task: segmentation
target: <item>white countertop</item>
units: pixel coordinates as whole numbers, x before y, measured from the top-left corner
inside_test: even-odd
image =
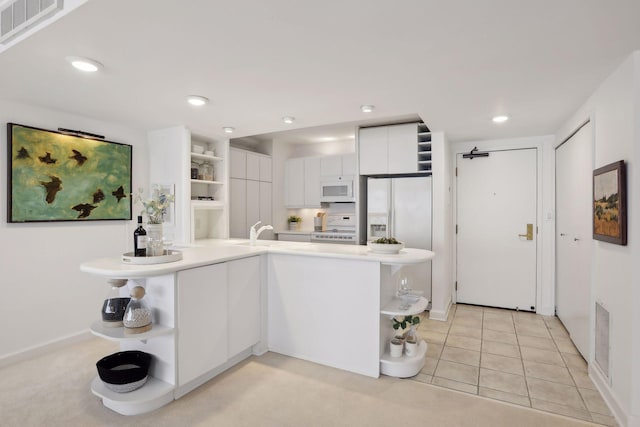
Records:
[[[277,230],[273,233],[278,234],[290,234],[305,235],[309,235],[315,231],[313,230]]]
[[[385,264],[415,264],[425,262],[433,258],[435,254],[428,250],[405,248],[398,254],[380,254],[371,252],[367,246],[263,240],[259,240],[254,246],[249,245],[249,240],[237,239],[222,240],[212,239],[201,241],[187,247],[178,246],[171,248],[182,251],[183,259],[179,261],[161,264],[147,265],[134,265],[122,263],[120,256],[98,259],[83,263],[80,267],[81,271],[97,275],[113,278],[137,278],[169,274],[182,270],[268,253],[343,259],[377,262]]]

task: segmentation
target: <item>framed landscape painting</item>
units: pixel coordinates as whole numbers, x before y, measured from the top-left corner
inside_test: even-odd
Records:
[[[626,182],[625,165],[624,161],[619,161],[594,170],[593,176],[593,239],[623,245],[627,245],[627,223],[626,200]]]
[[[130,220],[132,213],[131,188],[132,166],[132,146],[98,139],[83,137],[16,124],[7,123],[8,162],[7,221],[11,223],[60,221]]]

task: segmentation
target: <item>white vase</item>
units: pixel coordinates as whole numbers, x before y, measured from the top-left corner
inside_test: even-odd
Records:
[[[288,226],[289,231],[296,231],[298,228],[298,222],[290,222],[289,221]]]
[[[390,356],[394,358],[398,358],[402,356],[403,352],[404,343],[401,339],[395,338],[394,338],[390,340]]]
[[[163,239],[163,224],[147,224],[147,256],[160,256],[164,254]]]
[[[411,357],[417,355],[418,351],[418,345],[417,341],[413,340],[407,340],[405,343],[405,351],[407,356]]]

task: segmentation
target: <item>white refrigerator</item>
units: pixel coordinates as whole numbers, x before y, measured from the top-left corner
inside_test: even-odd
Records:
[[[404,243],[405,247],[431,250],[432,232],[432,190],[431,177],[395,177],[391,178],[367,178],[367,240],[374,240],[381,237],[393,237]],[[424,292],[424,296],[431,301],[431,261],[424,264],[404,267],[400,274],[408,278],[412,288]]]

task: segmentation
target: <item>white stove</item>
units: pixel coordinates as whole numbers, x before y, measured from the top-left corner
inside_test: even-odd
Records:
[[[355,214],[327,214],[326,230],[322,231],[314,231],[311,235],[311,242],[321,243],[356,244],[356,218]]]

